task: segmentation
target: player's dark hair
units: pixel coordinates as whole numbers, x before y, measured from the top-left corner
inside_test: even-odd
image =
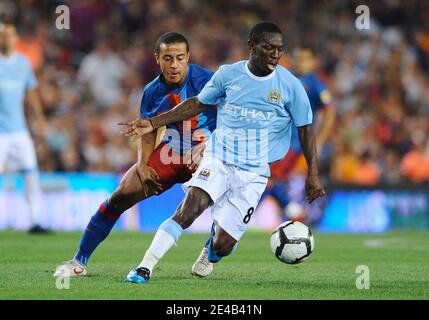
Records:
[[[264,33],[278,33],[282,35],[283,35],[283,33],[281,29],[275,24],[271,22],[265,21],[258,23],[250,30],[249,36],[249,40],[254,43],[257,44],[261,42],[262,41],[262,37]]]
[[[186,38],[181,34],[174,32],[169,32],[162,34],[158,39],[156,43],[155,50],[155,51],[159,55],[161,43],[162,44],[185,43],[187,52],[189,52],[189,44]]]

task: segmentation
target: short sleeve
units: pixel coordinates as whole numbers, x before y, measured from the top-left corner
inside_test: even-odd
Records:
[[[140,114],[141,118],[150,118],[154,116],[155,116],[155,111],[152,105],[152,102],[150,97],[151,95],[146,91],[148,90],[144,90],[143,96],[141,101],[140,110]]]
[[[213,73],[209,73],[207,72],[201,77],[200,78],[196,85],[196,88],[198,92],[201,92],[204,87],[212,77],[213,75]]]
[[[196,65],[190,65],[191,69],[191,79],[192,85],[198,93],[202,90],[206,83],[211,79],[213,75],[212,71],[201,67]]]
[[[209,105],[214,105],[219,103],[220,99],[225,96],[224,81],[223,82],[224,74],[224,67],[221,66],[214,74],[211,78],[205,85],[202,90],[198,95],[198,99],[201,103]]]
[[[312,123],[313,117],[311,106],[306,92],[300,81],[298,79],[294,79],[291,89],[290,97],[291,97],[288,107],[290,113],[294,123],[296,127],[304,126]]]
[[[141,118],[151,118],[168,111],[175,107],[180,101],[179,95],[172,94],[168,94],[163,97],[154,97],[154,95],[149,93],[148,90],[145,90],[142,100],[141,104],[140,111]]]

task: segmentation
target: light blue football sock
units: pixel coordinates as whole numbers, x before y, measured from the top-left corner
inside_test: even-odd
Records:
[[[160,225],[158,229],[160,229],[166,232],[172,236],[174,238],[175,242],[177,242],[181,235],[183,231],[183,228],[176,222],[173,219],[169,218],[168,218]]]

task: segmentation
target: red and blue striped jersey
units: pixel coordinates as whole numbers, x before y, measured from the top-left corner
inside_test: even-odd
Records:
[[[174,107],[179,103],[191,97],[197,96],[207,82],[211,79],[213,72],[194,64],[189,64],[185,81],[182,87],[171,89],[167,87],[162,79],[162,75],[158,76],[151,82],[145,86],[140,109],[140,114],[142,118],[150,118],[168,111]],[[182,123],[177,123],[168,125],[163,141],[168,143],[175,153],[184,154],[193,146],[203,141],[207,140],[216,127],[217,108],[207,108],[206,110]]]

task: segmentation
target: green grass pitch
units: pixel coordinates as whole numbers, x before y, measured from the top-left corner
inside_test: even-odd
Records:
[[[429,242],[427,233],[409,232],[398,232],[379,235],[369,235],[315,234],[315,250],[309,260],[294,266],[282,264],[272,255],[269,245],[269,234],[249,230],[242,239],[235,253],[221,262],[210,277],[203,279],[193,277],[189,271],[205,240],[207,235],[195,234],[183,234],[177,246],[171,250],[158,265],[149,284],[143,285],[125,283],[124,278],[130,269],[138,264],[152,238],[153,234],[115,232],[96,250],[89,263],[87,277],[71,278],[69,290],[60,290],[56,288],[53,271],[58,263],[71,258],[79,244],[80,233],[57,232],[53,235],[41,236],[29,235],[23,232],[7,231],[0,232],[0,299],[186,299],[429,299]],[[361,264],[369,267],[370,289],[356,289],[356,268]]]

